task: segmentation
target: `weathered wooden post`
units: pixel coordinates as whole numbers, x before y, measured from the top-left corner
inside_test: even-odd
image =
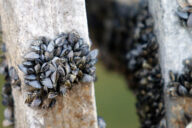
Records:
[[[192,43],[191,28],[183,26],[176,13],[179,5],[177,1],[178,0],[149,0],[149,7],[151,8],[151,12],[153,15],[155,22],[156,29],[156,33],[160,47],[159,51],[160,55],[160,59],[163,77],[165,81],[164,94],[166,112],[167,126],[169,128],[177,128],[192,127],[188,125],[190,124],[192,111],[191,108],[192,104],[192,100],[188,93],[188,92],[191,87],[190,83],[186,90],[182,88],[188,84],[186,80],[186,84],[182,85],[181,81],[186,79],[180,79],[176,84],[180,84],[177,89],[179,90],[173,90],[168,86],[170,81],[170,77],[169,72],[172,71],[181,74],[185,72],[183,63],[184,60],[192,57]],[[173,92],[174,93],[180,93],[180,95],[172,96],[171,97],[172,90]],[[186,75],[187,79],[191,77]]]
[[[30,43],[28,41],[36,38],[42,36],[53,38],[57,34],[64,32],[69,32],[74,31],[78,32],[81,37],[90,45],[88,34],[87,21],[85,9],[85,0],[54,0],[56,1],[48,0],[30,0],[32,1],[24,0],[0,0],[0,8],[2,24],[3,34],[3,39],[6,43],[7,49],[7,59],[9,66],[13,66],[17,71],[22,81],[21,91],[13,89],[13,93],[15,104],[15,127],[18,128],[81,128],[97,128],[97,117],[95,99],[94,91],[94,87],[93,83],[80,85],[76,86],[63,97],[58,97],[56,105],[54,108],[46,110],[38,109],[33,109],[29,107],[24,103],[23,90],[24,83],[23,82],[23,73],[19,70],[17,65],[22,63],[23,58],[24,54],[29,50]]]

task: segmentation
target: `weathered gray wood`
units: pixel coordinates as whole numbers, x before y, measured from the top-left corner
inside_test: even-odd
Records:
[[[178,5],[177,0],[149,0],[149,4],[154,18],[155,19],[156,33],[160,47],[160,60],[161,64],[162,72],[165,82],[165,87],[164,89],[165,95],[166,113],[168,128],[179,128],[184,127],[183,121],[184,117],[184,113],[188,113],[190,116],[192,113],[192,99],[190,98],[176,97],[178,98],[170,98],[167,93],[168,88],[167,85],[169,81],[169,77],[168,73],[170,70],[181,73],[183,68],[183,63],[182,65],[183,60],[192,57],[192,42],[191,29],[187,29],[181,26],[178,18],[175,13],[177,9]]]
[[[85,10],[85,0],[0,0],[0,8],[2,23],[3,35],[3,39],[6,44],[8,50],[7,57],[9,65],[16,67],[23,84],[23,73],[19,71],[17,65],[21,63],[24,55],[28,50],[30,44],[28,40],[30,40],[40,36],[46,36],[52,38],[57,34],[63,32],[69,32],[73,30],[78,32],[86,41],[87,43],[91,43],[89,41],[87,23],[86,15]],[[85,85],[79,85],[75,87],[63,97],[58,97],[56,106],[52,109],[48,110],[35,110],[27,106],[24,102],[23,93],[17,90],[13,89],[13,94],[15,102],[15,117],[16,121],[15,124],[16,128],[83,128],[97,128],[97,118],[95,100],[93,83]]]

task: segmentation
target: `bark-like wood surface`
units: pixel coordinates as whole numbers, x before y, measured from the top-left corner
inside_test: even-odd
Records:
[[[22,83],[22,88],[24,87],[23,82],[23,73],[19,71],[17,65],[22,63],[23,57],[25,53],[29,50],[30,40],[34,39],[40,36],[44,36],[52,38],[57,34],[63,32],[67,32],[74,31],[78,32],[80,36],[84,38],[86,42],[90,44],[88,34],[87,21],[85,9],[85,0],[0,0],[0,8],[2,24],[3,34],[3,40],[6,44],[8,52],[7,53],[7,60],[10,66],[14,66],[17,70],[21,79]],[[56,105],[53,109],[41,110],[33,109],[24,104],[23,89],[20,91],[13,89],[13,93],[15,104],[15,127],[18,128],[97,128],[97,118],[95,101],[94,88],[93,83],[85,85],[80,85],[76,86],[63,97],[58,97]]]
[[[164,92],[165,100],[166,115],[168,128],[183,128],[186,126],[185,121],[185,114],[192,115],[192,98],[186,97],[170,97],[167,92],[168,92],[169,87],[167,86],[170,80],[169,77],[169,71],[171,71],[181,73],[183,72],[183,60],[188,59],[186,58],[192,57],[192,42],[191,29],[182,26],[178,17],[176,14],[177,9],[178,5],[177,0],[149,0],[151,11],[155,20],[156,32],[156,33],[160,47],[159,54],[160,52],[160,60],[161,64],[162,72],[165,82]]]

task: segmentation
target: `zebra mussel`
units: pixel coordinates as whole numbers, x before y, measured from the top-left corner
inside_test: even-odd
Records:
[[[192,1],[190,0],[178,0],[179,7],[178,8],[176,12],[176,13],[181,20],[182,25],[189,27],[192,27]]]
[[[185,62],[183,62],[184,66],[183,73],[181,73],[181,74],[170,71],[169,73],[170,81],[168,85],[169,88],[168,93],[171,97],[181,96],[185,96],[192,97],[192,85],[191,87],[192,83],[192,59],[190,58],[183,61]]]
[[[88,0],[88,16],[89,26],[90,30],[94,32],[93,38],[97,41],[95,43],[99,46],[101,53],[101,58],[106,65],[109,69],[113,69],[121,72],[124,74],[128,81],[129,88],[131,88],[137,98],[137,102],[136,106],[138,115],[139,115],[142,128],[154,128],[158,127],[165,128],[166,126],[164,122],[165,112],[164,106],[163,91],[163,87],[164,83],[161,74],[161,69],[159,64],[158,55],[158,46],[156,37],[153,30],[153,19],[149,13],[148,8],[147,1],[143,0],[138,4],[129,6],[120,4],[117,2],[109,2],[104,6],[102,1],[97,1],[96,4],[94,0]]]
[[[14,67],[10,67],[9,70],[9,75],[11,79],[11,85],[12,87],[17,89],[20,90],[21,89],[20,85],[21,87],[21,82],[17,73],[16,69]]]
[[[85,41],[76,33],[63,33],[59,35],[54,39],[50,39],[43,37],[33,41],[30,47],[31,51],[25,55],[23,63],[19,65],[19,69],[24,73],[25,86],[26,90],[26,101],[25,101],[28,105],[32,107],[36,107],[49,108],[54,105],[56,101],[56,97],[60,94],[65,95],[66,91],[72,88],[72,87],[80,82],[90,82],[94,81],[95,77],[95,69],[96,71],[95,65],[97,61],[98,50],[96,49],[91,51],[89,45],[85,43]]]

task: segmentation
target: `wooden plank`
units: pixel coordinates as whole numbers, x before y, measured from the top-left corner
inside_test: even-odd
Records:
[[[180,24],[180,21],[176,14],[177,9],[178,5],[177,0],[149,0],[149,4],[151,12],[152,13],[155,20],[156,32],[156,33],[160,47],[160,59],[163,77],[165,81],[164,94],[165,103],[166,109],[167,127],[170,128],[183,128],[187,126],[186,122],[185,115],[191,115],[192,113],[191,107],[192,105],[192,99],[189,97],[183,97],[179,96],[173,97],[168,94],[170,94],[168,90],[170,90],[169,86],[168,85],[170,81],[169,75],[169,71],[172,71],[180,74],[183,73],[183,67],[184,69],[183,61],[188,58],[192,56],[192,45],[191,30],[184,27]]]
[[[63,32],[67,32],[74,31],[78,32],[80,36],[84,38],[84,39],[89,45],[90,43],[88,35],[87,21],[85,9],[85,0],[29,0],[0,0],[0,9],[2,21],[3,39],[6,44],[8,51],[7,56],[7,60],[10,66],[16,67],[22,82],[22,89],[23,87],[23,73],[19,71],[17,65],[22,63],[24,53],[26,53],[29,49],[30,44],[28,40],[34,39],[40,36],[44,36],[52,38],[57,34]],[[81,128],[97,128],[97,119],[95,99],[94,88],[93,82],[92,84],[79,85],[75,87],[68,93],[63,97],[58,97],[56,105],[53,109],[45,110],[41,110],[33,109],[24,104],[23,92],[13,89],[13,94],[15,102],[15,124],[16,128]]]

